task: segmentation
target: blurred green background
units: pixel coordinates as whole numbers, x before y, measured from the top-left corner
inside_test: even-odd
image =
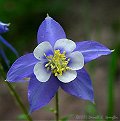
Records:
[[[86,67],[91,77],[93,84],[95,95],[95,105],[83,100],[69,95],[60,90],[60,113],[61,117],[71,116],[70,117],[71,120],[86,120],[85,116],[88,116],[88,119],[92,121],[92,116],[96,116],[96,120],[100,119],[100,115],[105,120],[112,120],[112,117],[120,120],[120,108],[119,104],[120,96],[119,91],[120,93],[120,1],[118,0],[65,0],[4,0],[0,0],[0,21],[8,23],[11,23],[9,32],[4,34],[3,37],[14,46],[21,56],[22,55],[32,51],[37,45],[36,37],[38,28],[39,26],[46,16],[47,13],[62,25],[67,35],[67,38],[74,40],[72,41],[94,40],[99,42],[105,45],[111,49],[115,49],[115,52],[108,56],[100,58],[89,63]],[[21,111],[14,100],[11,96],[6,86],[0,80],[0,120],[16,120],[20,117]],[[32,113],[32,118],[35,120],[49,120],[54,118],[54,116],[51,112],[47,111],[44,108]],[[27,98],[27,83],[25,84],[16,84],[15,88],[23,100],[28,109],[29,106]],[[5,50],[12,65],[16,58],[6,47]],[[49,105],[50,107],[54,107],[54,98]]]

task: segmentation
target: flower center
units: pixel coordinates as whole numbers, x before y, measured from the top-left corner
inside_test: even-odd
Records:
[[[65,72],[68,70],[70,70],[70,67],[68,67],[68,64],[70,60],[71,59],[66,57],[66,52],[65,51],[62,53],[60,53],[60,50],[55,50],[54,53],[53,57],[52,55],[50,56],[46,56],[46,54],[44,54],[48,61],[48,63],[44,66],[48,69],[46,70],[51,70],[52,72],[55,76],[59,75],[62,76],[64,71]]]

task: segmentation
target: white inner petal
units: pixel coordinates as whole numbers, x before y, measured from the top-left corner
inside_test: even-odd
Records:
[[[34,73],[36,77],[40,82],[44,82],[48,81],[49,77],[50,79],[51,73],[52,72],[48,72],[44,66],[43,63],[39,62],[34,66]]]
[[[76,47],[75,41],[74,43],[72,40],[66,39],[60,39],[58,40],[57,40],[54,46],[54,50],[59,49],[64,49],[64,51],[66,51],[68,53],[73,51]]]
[[[60,76],[58,75],[57,77],[60,81],[64,83],[68,83],[74,80],[77,76],[77,72],[73,70],[69,70],[65,72],[64,72],[62,76]]]
[[[44,53],[46,53],[48,51],[53,51],[51,44],[48,42],[46,41],[41,43],[34,49],[33,53],[35,57],[39,60],[43,59],[44,55]]]
[[[73,70],[78,70],[82,68],[83,68],[84,64],[84,58],[81,52],[77,51],[73,52],[68,55],[70,59],[70,64],[68,66]]]

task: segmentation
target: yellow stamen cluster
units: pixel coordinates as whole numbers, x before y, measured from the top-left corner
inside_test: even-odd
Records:
[[[63,53],[60,53],[60,50],[56,50],[55,49],[54,54],[53,56],[46,56],[46,54],[44,54],[45,56],[48,60],[48,63],[44,66],[48,69],[46,70],[51,70],[52,72],[55,76],[59,75],[62,76],[64,71],[65,72],[68,70],[70,70],[70,67],[67,66],[70,60],[71,59],[67,59],[65,55],[66,54],[65,50]]]

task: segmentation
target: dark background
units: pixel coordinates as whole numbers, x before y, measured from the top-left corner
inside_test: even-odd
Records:
[[[8,23],[11,23],[9,32],[4,34],[3,37],[14,46],[21,56],[22,55],[28,52],[32,52],[37,45],[36,37],[38,28],[39,26],[46,16],[47,13],[58,22],[62,25],[66,33],[68,38],[74,41],[93,40],[100,42],[106,46],[111,49],[115,49],[114,53],[110,55],[101,57],[98,59],[93,61],[86,65],[86,69],[87,69],[90,75],[93,82],[94,91],[95,95],[95,106],[89,102],[72,96],[67,94],[60,89],[60,113],[61,117],[68,116],[72,120],[76,120],[81,118],[82,116],[84,121],[85,120],[84,116],[102,116],[104,119],[108,116],[112,117],[113,116],[120,120],[120,93],[119,95],[120,89],[120,0],[18,0],[0,0],[0,21]],[[22,112],[12,96],[11,97],[10,92],[7,87],[3,83],[0,79],[0,120],[15,120],[20,119]],[[34,112],[31,115],[34,120],[47,120],[54,119],[54,114],[46,110],[46,107]],[[29,104],[27,98],[27,89],[28,83],[24,84],[15,84],[15,90],[17,91],[27,108],[29,108]],[[4,47],[4,51],[5,50],[12,65],[16,58],[8,49]],[[49,107],[54,107],[54,98],[49,105]]]

